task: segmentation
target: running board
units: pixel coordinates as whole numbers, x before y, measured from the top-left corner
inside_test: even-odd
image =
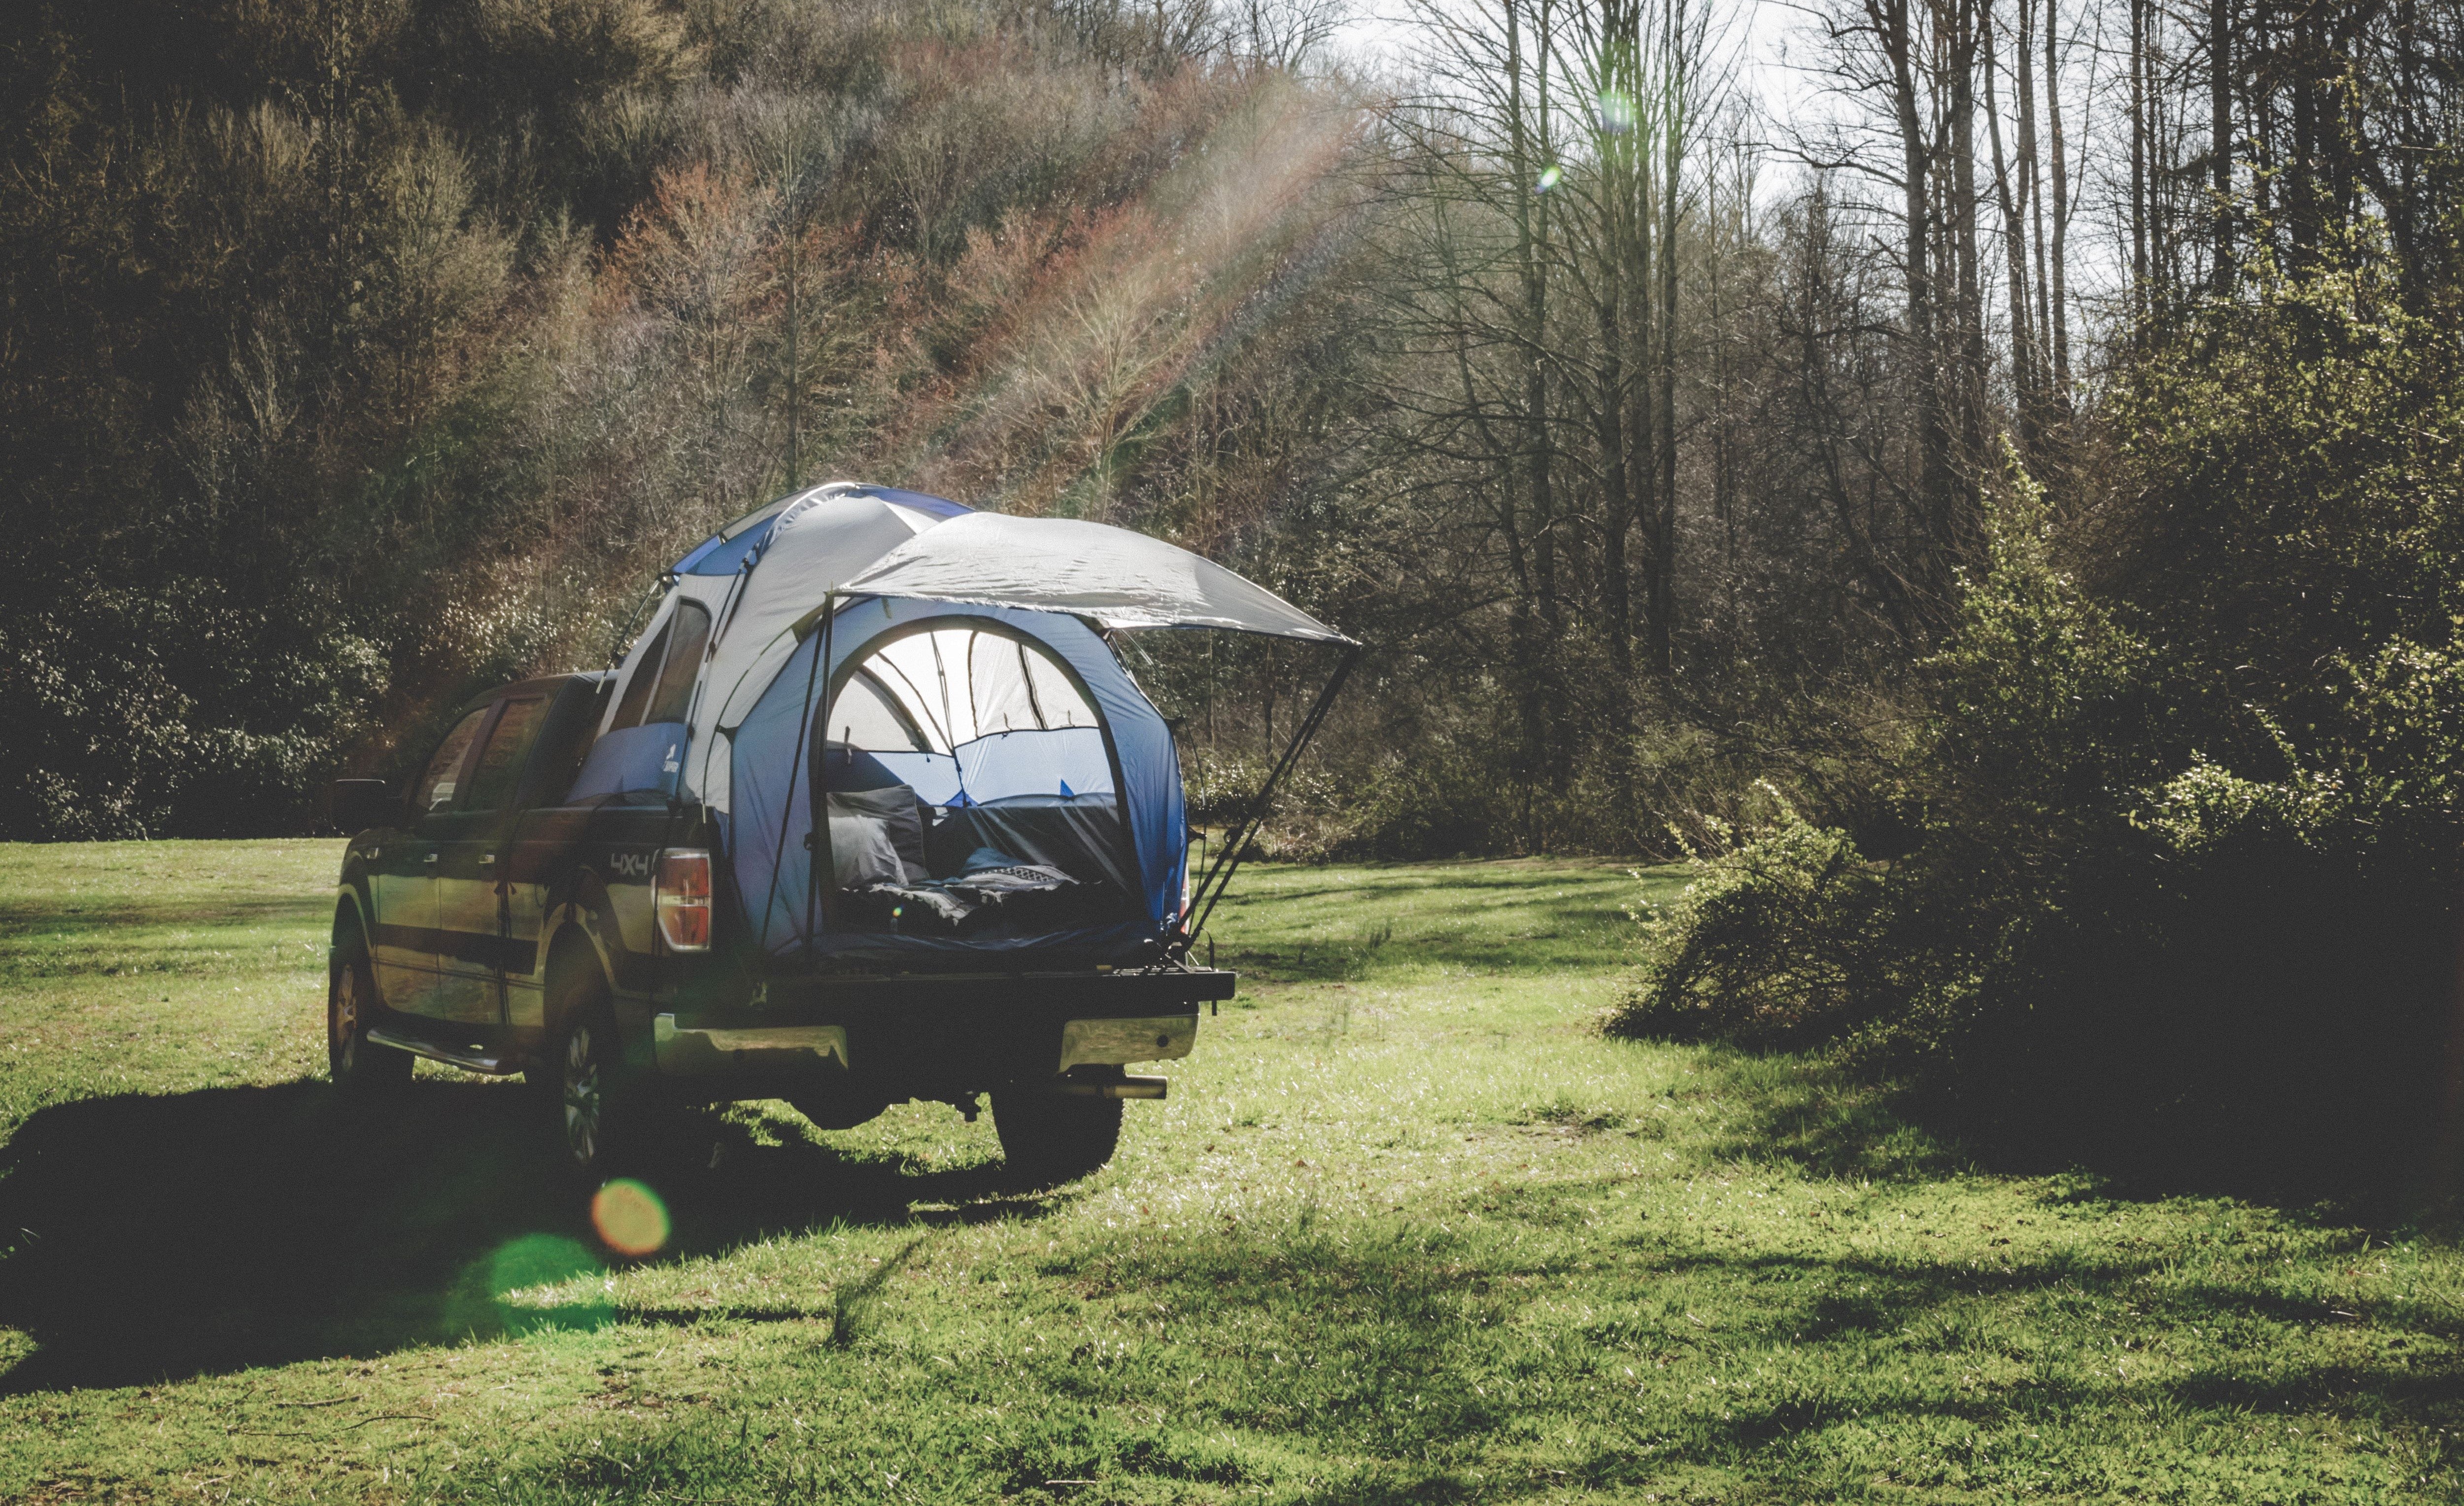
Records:
[[[367,1030],[365,1038],[371,1043],[400,1050],[467,1071],[489,1075],[511,1075],[524,1071],[522,1064],[508,1053],[492,1052],[473,1047],[442,1045],[390,1027],[375,1026]]]

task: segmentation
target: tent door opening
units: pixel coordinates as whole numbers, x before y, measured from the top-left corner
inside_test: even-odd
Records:
[[[1025,634],[986,619],[962,617],[923,622],[871,646],[838,672],[807,732],[824,828],[815,833],[815,880],[825,932],[902,935],[996,942],[1133,919],[1138,913],[1139,885],[1111,734],[1090,695],[1057,654]]]

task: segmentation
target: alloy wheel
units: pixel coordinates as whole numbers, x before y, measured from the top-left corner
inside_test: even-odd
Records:
[[[346,961],[339,969],[334,986],[332,1007],[329,1012],[329,1048],[330,1063],[337,1076],[347,1076],[356,1069],[359,1051],[362,1014],[359,986],[359,969]]]
[[[576,1164],[586,1167],[594,1164],[598,1157],[604,1100],[604,1088],[594,1031],[589,1024],[577,1024],[567,1036],[563,1067],[563,1117],[566,1143]]]

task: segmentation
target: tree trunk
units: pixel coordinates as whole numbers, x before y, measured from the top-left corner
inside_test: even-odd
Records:
[[[2006,239],[2005,256],[2012,355],[2011,361],[2019,443],[2023,455],[2033,455],[2036,440],[2040,366],[2033,337],[2028,301],[2024,224],[2004,148],[1994,79],[1999,70],[1998,41],[1991,25],[1992,11],[1988,8],[1985,49],[1986,111],[1994,185]]]
[[[2146,115],[2146,10],[2149,0],[2129,0],[2129,116],[2131,270],[2132,283],[2128,306],[2133,321],[2133,346],[2144,343],[2144,326],[2146,317],[2145,289],[2149,274],[2148,137]]]
[[[2211,275],[2211,291],[2219,298],[2231,294],[2233,276],[2233,222],[2232,201],[2232,114],[2233,47],[2231,0],[2210,0],[2209,19],[2211,181],[2213,194]]]
[[[1929,611],[1940,612],[1949,583],[1947,553],[1943,547],[1949,530],[1950,492],[1932,291],[1929,270],[1930,163],[1909,11],[1911,0],[1866,0],[1867,12],[1890,67],[1893,110],[1902,144],[1904,214],[1905,354],[1912,374],[1917,411],[1916,490],[1936,546],[1924,571]]]
[[[2313,75],[2314,29],[2306,15],[2296,20],[2292,50],[2294,64],[2293,154],[2287,197],[2295,245],[2308,259],[2322,244],[2323,210],[2316,168],[2320,152],[2319,94]]]
[[[2025,255],[2034,258],[2035,328],[2050,333],[2052,323],[2049,289],[2047,240],[2044,225],[2044,188],[2037,143],[2035,65],[2035,0],[2017,0],[2020,21],[2018,44],[2018,151],[2020,159],[2021,197],[2031,233]]]
[[[1534,650],[1534,682],[1528,688],[1534,753],[1552,786],[1561,785],[1565,774],[1560,734],[1565,714],[1564,698],[1555,692],[1557,655],[1561,640],[1556,575],[1555,503],[1552,483],[1547,373],[1543,355],[1547,318],[1547,274],[1540,248],[1546,234],[1547,203],[1535,192],[1539,157],[1546,152],[1547,68],[1550,44],[1546,0],[1543,4],[1535,101],[1542,118],[1536,153],[1523,93],[1524,60],[1519,0],[1506,6],[1508,52],[1508,124],[1516,229],[1516,259],[1522,294],[1523,432],[1523,484],[1529,499]]]
[[[2050,139],[2049,177],[2052,189],[2050,272],[2047,294],[2051,306],[2051,323],[2047,325],[2055,400],[2064,413],[2069,410],[2071,376],[2067,342],[2065,251],[2067,224],[2070,213],[2064,135],[2058,96],[2058,0],[2046,0],[2044,37],[2045,100]]]
[[[1672,675],[1677,500],[1676,375],[1679,300],[1678,233],[1681,216],[1681,169],[1689,86],[1685,0],[1669,0],[1667,39],[1668,106],[1664,122],[1663,210],[1659,233],[1660,289],[1657,454],[1659,477],[1655,531],[1653,670],[1663,681]]]
[[[1948,68],[1949,109],[1948,139],[1952,174],[1947,239],[1957,248],[1958,325],[1961,339],[1960,437],[1967,466],[1980,464],[1986,451],[1987,396],[1985,384],[1986,347],[1983,321],[1977,207],[1980,202],[1974,154],[1974,84],[1979,48],[1977,13],[1984,0],[1947,0],[1952,11],[1952,52]],[[1954,520],[1953,546],[1965,547],[1966,518]]]

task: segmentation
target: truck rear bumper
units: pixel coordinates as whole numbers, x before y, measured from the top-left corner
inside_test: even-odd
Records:
[[[761,1075],[813,1072],[833,1066],[843,1073],[848,1066],[847,1033],[843,1027],[805,1025],[696,1029],[677,1027],[673,1014],[659,1014],[653,1019],[655,1058],[662,1074],[683,1077],[723,1076],[740,1073]]]
[[[1227,969],[1156,969],[1152,970],[805,977],[769,980],[765,1002],[746,1007],[771,1018],[823,1016],[838,1011],[964,1009],[987,1005],[1020,1009],[1065,1004],[1090,1017],[1188,1012],[1200,1004],[1233,998],[1237,975]]]
[[[1048,1081],[1080,1066],[1111,1067],[1187,1056],[1194,1046],[1199,1006],[1233,996],[1236,974],[1211,969],[1133,972],[772,979],[758,999],[741,1005],[654,1016],[654,1047],[661,1076],[693,1081],[714,1097],[790,1096],[803,1086],[837,1082],[893,1099],[985,1091],[1009,1083]]]

